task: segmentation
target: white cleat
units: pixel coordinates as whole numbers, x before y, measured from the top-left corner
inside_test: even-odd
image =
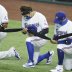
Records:
[[[18,59],[20,59],[20,55],[19,54],[16,50],[15,47],[12,47],[8,50],[11,56],[14,56]]]
[[[27,63],[23,64],[23,67],[28,68],[34,68],[35,67],[34,63],[30,62],[31,63]]]
[[[20,55],[19,54],[16,50],[17,49],[14,49],[15,55],[16,58],[19,59],[20,59]]]
[[[53,70],[49,70],[52,72],[63,72],[63,69],[51,69]]]
[[[57,66],[55,69],[49,70],[52,72],[63,72],[63,67],[61,67]]]
[[[50,64],[52,62],[53,54],[54,56],[54,51],[50,51],[50,55],[49,60],[48,58],[46,64]]]

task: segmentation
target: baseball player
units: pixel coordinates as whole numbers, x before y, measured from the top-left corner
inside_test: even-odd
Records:
[[[6,9],[1,5],[0,6],[0,31],[6,28],[7,28],[8,24],[8,14]],[[18,53],[15,49],[16,48],[12,47],[7,51],[1,51],[0,54],[0,59],[1,59],[14,56],[18,59],[20,58],[19,54]],[[0,32],[0,42],[6,37],[7,33],[3,32]]]
[[[67,70],[71,70],[72,68],[72,36],[67,37],[62,39],[57,40],[57,37],[63,35],[67,34],[72,33],[72,21],[71,21],[67,18],[65,13],[61,11],[56,13],[54,21],[55,25],[54,39],[55,40],[56,40],[58,44],[57,47],[58,60],[58,64],[55,69],[49,70],[52,72],[63,72],[63,66],[64,64],[64,68]],[[63,61],[64,61],[64,62],[63,63]]]
[[[22,22],[23,34],[27,34],[26,33],[28,34],[28,38],[26,39],[26,43],[28,54],[28,58],[29,56],[28,61],[28,62],[24,64],[23,63],[23,67],[27,67],[25,68],[32,67],[36,67],[34,66],[43,60],[43,59],[47,59],[47,64],[49,64],[49,61],[50,63],[52,57],[54,53],[54,51],[49,51],[45,54],[44,55],[40,55],[40,48],[44,46],[42,45],[45,45],[47,42],[48,41],[39,37],[35,36],[28,31],[32,30],[32,32],[37,33],[39,33],[43,35],[47,35],[49,28],[47,21],[44,15],[39,12],[35,11],[33,11],[31,7],[25,6],[21,6],[20,9],[22,17]]]

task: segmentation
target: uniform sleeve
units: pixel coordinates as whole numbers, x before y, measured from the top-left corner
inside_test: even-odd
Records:
[[[54,34],[57,35],[57,32],[61,26],[59,24],[55,24],[54,30]]]
[[[58,38],[57,32],[60,26],[57,24],[55,24],[54,29],[53,41],[54,40],[56,40],[57,42]]]
[[[22,19],[22,28],[25,28],[25,21],[23,16]]]
[[[58,34],[57,33],[57,29],[58,31],[57,25],[55,23],[54,30],[54,35]]]
[[[39,17],[39,23],[42,29],[45,29],[49,27],[48,24],[48,23],[45,17],[44,16],[40,16],[42,17]]]

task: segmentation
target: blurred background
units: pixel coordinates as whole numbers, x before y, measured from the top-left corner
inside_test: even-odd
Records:
[[[0,0],[0,5],[1,3],[4,7],[5,5],[5,7],[7,10],[9,15],[9,19],[12,20],[17,20],[21,21],[21,19],[20,8],[19,10],[20,6],[24,5],[29,6],[33,8],[33,10],[38,11],[44,14],[46,17],[49,23],[49,24],[53,24],[54,16],[57,11],[62,11],[66,12],[67,17],[72,20],[72,0]]]

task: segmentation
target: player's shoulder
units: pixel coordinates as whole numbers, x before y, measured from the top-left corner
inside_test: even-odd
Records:
[[[0,3],[0,7],[4,7],[1,5]]]
[[[68,22],[72,23],[71,19],[70,21],[69,19]]]
[[[72,25],[72,21],[70,20],[68,20],[67,25]]]
[[[0,9],[1,11],[0,12],[5,13],[7,13],[7,11],[5,7],[0,4]]]
[[[68,20],[68,25],[72,27],[72,21],[70,20]]]
[[[0,9],[5,9],[5,7],[0,4]]]
[[[45,15],[39,12],[36,12],[36,15],[41,18],[46,18]]]
[[[45,15],[39,12],[36,12],[37,15],[43,16]]]

